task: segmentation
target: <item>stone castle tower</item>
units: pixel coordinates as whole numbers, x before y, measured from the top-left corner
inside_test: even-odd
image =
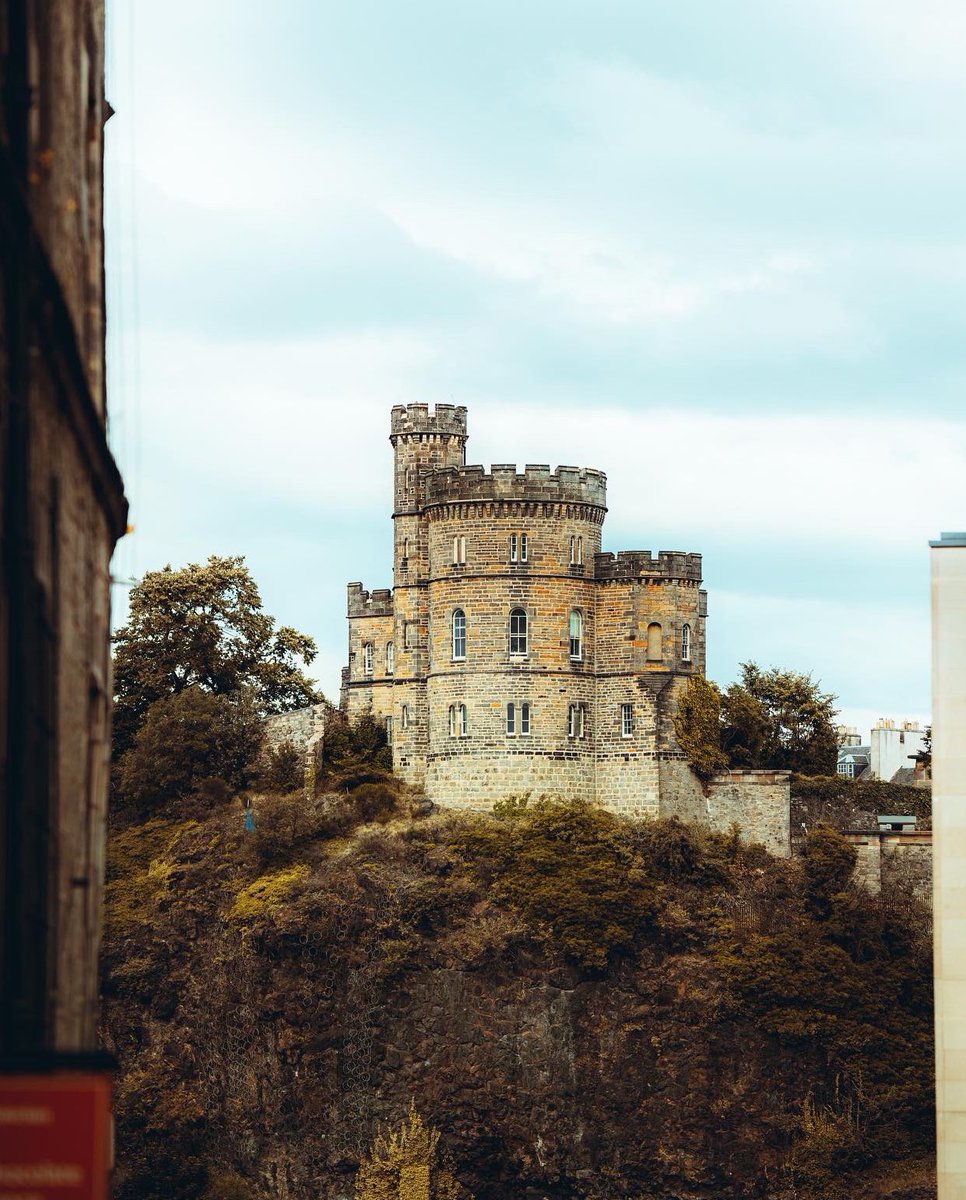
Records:
[[[701,555],[675,552],[599,552],[606,509],[606,476],[596,469],[528,464],[519,474],[515,465],[465,466],[466,408],[446,405],[411,405],[392,409],[390,439],[394,453],[394,587],[366,593],[359,582],[348,584],[349,664],[343,671],[342,705],[351,718],[367,710],[387,724],[396,772],[443,806],[486,808],[510,794],[528,791],[583,797],[630,815],[656,815],[668,809],[661,797],[685,768],[672,731],[673,699],[691,675],[705,673],[706,593],[701,590]]]

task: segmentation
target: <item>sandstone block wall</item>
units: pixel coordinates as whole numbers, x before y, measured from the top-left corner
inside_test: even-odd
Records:
[[[901,833],[865,831],[848,831],[843,835],[855,846],[857,857],[854,879],[874,895],[878,895],[884,887],[897,886],[908,890],[929,905],[932,901],[933,859],[932,832]]]

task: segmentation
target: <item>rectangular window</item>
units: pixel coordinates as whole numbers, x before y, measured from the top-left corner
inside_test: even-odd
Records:
[[[525,532],[520,535],[520,562],[528,562],[528,536]]]
[[[510,612],[509,631],[509,651],[510,655],[524,656],[528,655],[528,626],[527,615],[524,609],[515,608]]]
[[[530,723],[531,707],[529,703],[523,703],[520,707],[520,734],[527,737],[530,733]]]
[[[582,660],[582,614],[577,610],[573,610],[570,615],[569,624],[569,655],[572,660]]]
[[[370,677],[373,673],[373,648],[371,643],[365,643],[363,650],[363,658],[364,674]]]
[[[621,737],[628,738],[633,736],[634,728],[634,719],[633,704],[621,704]]]
[[[573,738],[583,738],[585,730],[585,706],[582,704],[574,704],[569,706],[568,713],[568,737]]]
[[[509,540],[509,561],[515,564],[518,560],[518,538],[517,534],[511,534]]]
[[[385,730],[388,745],[392,745],[393,737],[393,720],[392,716],[387,716],[385,719]]]
[[[404,632],[404,640],[406,648],[414,648],[417,644],[417,624],[414,622],[406,622]]]
[[[466,559],[466,540],[465,536],[454,536],[452,540],[452,561],[454,565],[465,565]]]
[[[508,736],[515,736],[516,732],[515,705],[511,702],[506,705],[506,732]]]

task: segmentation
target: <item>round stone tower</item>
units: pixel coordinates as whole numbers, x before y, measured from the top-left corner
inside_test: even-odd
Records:
[[[594,563],[606,508],[605,475],[594,470],[528,464],[520,474],[513,465],[495,465],[488,474],[481,466],[443,469],[426,476],[423,509],[427,533],[428,647],[426,686],[429,723],[426,759],[426,790],[452,804],[483,806],[502,796],[527,791],[592,796],[594,789],[593,722],[596,648]]]

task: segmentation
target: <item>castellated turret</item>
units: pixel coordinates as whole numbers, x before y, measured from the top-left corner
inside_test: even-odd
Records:
[[[368,710],[387,723],[396,771],[443,806],[486,808],[510,794],[526,792],[586,797],[618,811],[644,816],[661,812],[662,764],[681,758],[671,720],[674,698],[691,675],[704,673],[706,595],[701,589],[701,555],[673,551],[601,553],[601,532],[606,512],[606,475],[593,468],[536,464],[465,466],[466,409],[447,405],[393,407],[390,438],[394,453],[394,589],[365,592],[358,583],[348,585],[349,665],[343,673],[343,705],[351,717]]]

